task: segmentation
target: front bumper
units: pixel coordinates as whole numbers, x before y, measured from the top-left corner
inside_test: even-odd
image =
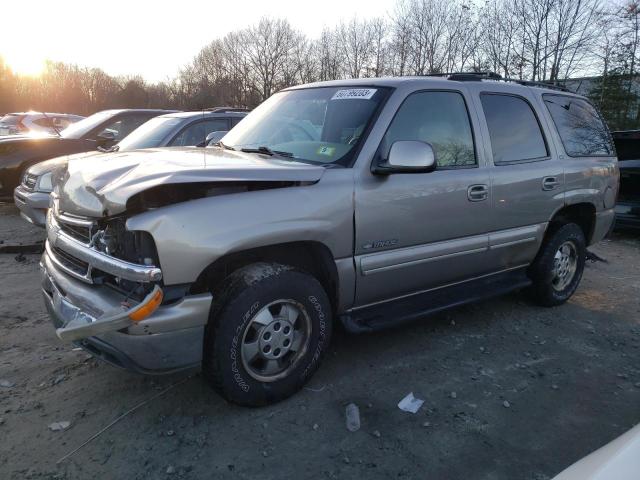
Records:
[[[615,227],[619,228],[640,229],[640,202],[632,203],[620,202],[615,207]]]
[[[49,200],[50,194],[48,193],[32,191],[26,189],[20,185],[14,189],[14,202],[20,211],[21,216],[30,223],[41,227],[45,227],[46,221],[46,214],[49,207]]]
[[[133,321],[127,316],[136,306],[126,310],[122,305],[126,299],[124,295],[105,285],[89,285],[58,270],[49,253],[45,252],[42,258],[42,290],[46,307],[56,328],[56,334],[62,339],[73,341],[97,357],[117,366],[144,373],[168,373],[198,366],[201,361],[205,325],[208,320],[211,303],[211,294],[206,294],[187,296],[176,302],[158,307],[153,314],[138,323]]]

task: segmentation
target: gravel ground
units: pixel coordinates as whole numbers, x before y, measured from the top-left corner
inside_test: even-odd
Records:
[[[50,478],[63,479],[112,478],[141,479],[174,478],[284,478],[547,479],[590,452],[628,430],[640,420],[640,240],[630,235],[619,235],[591,249],[609,262],[589,264],[579,290],[568,304],[551,310],[533,306],[520,293],[459,308],[405,327],[380,333],[356,336],[337,331],[328,357],[308,387],[292,398],[269,408],[247,409],[229,405],[204,384],[198,374],[151,378],[125,372],[101,363],[57,340],[45,312],[39,293],[38,256],[28,254],[22,262],[7,254],[0,256],[0,479]],[[30,239],[42,232],[21,230],[12,210],[5,208],[0,217],[0,240],[11,236]],[[352,434],[345,428],[345,406],[352,402],[359,405],[362,427]],[[426,401],[416,414],[402,412],[396,405],[409,391]],[[143,404],[68,458],[58,461],[138,404]],[[48,427],[55,422],[71,422],[65,430],[53,431]]]

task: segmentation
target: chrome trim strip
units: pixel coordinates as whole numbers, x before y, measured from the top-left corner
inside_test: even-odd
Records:
[[[153,266],[149,266],[136,264],[115,258],[98,251],[79,241],[69,236],[61,230],[54,216],[50,214],[47,229],[48,242],[52,246],[60,249],[89,264],[89,276],[92,268],[95,268],[118,277],[132,281],[141,282],[150,282],[162,280],[162,272],[160,268]],[[79,276],[74,271],[74,277],[92,283],[92,279]],[[64,268],[64,271],[69,273],[69,269]]]
[[[45,245],[45,249],[48,256],[58,269],[59,269],[71,276],[86,283],[92,284],[93,282],[91,278],[91,269],[90,265],[86,276],[81,275],[74,271],[66,267],[57,257],[51,248],[49,240],[46,240]]]
[[[363,275],[367,275],[438,260],[445,258],[481,252],[488,249],[489,238],[487,234],[482,234],[469,237],[392,250],[363,256],[360,259],[360,268]]]

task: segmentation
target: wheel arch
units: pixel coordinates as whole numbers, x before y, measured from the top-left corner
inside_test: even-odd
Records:
[[[587,245],[589,244],[594,232],[596,217],[596,208],[594,204],[589,202],[581,202],[561,207],[556,211],[550,220],[547,229],[546,236],[556,227],[568,223],[576,223],[582,229]]]
[[[296,241],[262,246],[230,253],[218,258],[203,269],[191,287],[191,292],[195,294],[218,290],[225,278],[238,269],[250,264],[260,262],[273,262],[292,266],[312,275],[320,282],[330,300],[334,314],[339,304],[339,277],[337,267],[330,249],[323,243],[316,241]]]

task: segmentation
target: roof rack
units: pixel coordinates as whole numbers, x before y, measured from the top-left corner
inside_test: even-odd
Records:
[[[481,72],[461,72],[439,73],[428,74],[424,76],[445,77],[449,80],[460,81],[472,81],[491,80],[517,83],[521,85],[544,88],[574,93],[574,92],[563,86],[556,83],[552,83],[532,81],[503,77],[495,72],[487,71]]]
[[[231,107],[225,106],[227,107],[215,107],[202,109],[205,111],[217,113],[223,113],[244,112],[250,112],[251,110],[247,108],[241,107]]]

